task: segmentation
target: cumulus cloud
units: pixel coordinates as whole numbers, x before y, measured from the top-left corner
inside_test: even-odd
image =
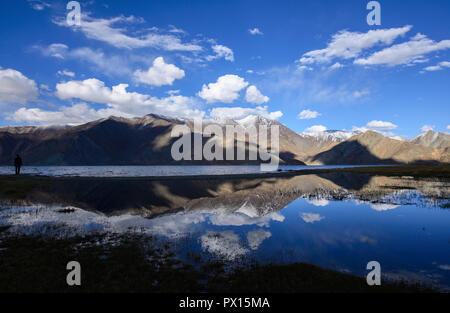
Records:
[[[140,82],[150,85],[155,86],[172,85],[176,79],[181,79],[185,76],[185,72],[181,69],[172,64],[168,64],[164,61],[163,57],[158,57],[153,61],[153,65],[146,71],[137,70],[134,74],[135,78]]]
[[[17,121],[26,121],[48,125],[55,124],[77,124],[112,115],[131,117],[142,116],[151,113],[159,114],[176,117],[194,117],[203,118],[205,112],[195,108],[199,105],[195,99],[179,95],[171,95],[165,98],[159,98],[144,94],[126,91],[128,84],[120,84],[109,88],[100,80],[91,78],[83,81],[70,81],[57,84],[55,94],[59,99],[64,100],[79,99],[85,101],[105,105],[105,107],[97,110],[91,109],[85,104],[80,104],[69,107],[62,107],[56,111],[50,111],[34,108],[21,108],[12,115],[12,118]]]
[[[260,105],[269,101],[269,97],[265,96],[258,90],[256,86],[252,85],[247,88],[245,98],[247,102],[256,104]]]
[[[307,109],[302,111],[301,111],[298,116],[298,119],[304,120],[307,119],[314,119],[320,116],[321,114],[319,112],[315,111],[312,111]]]
[[[101,118],[107,117],[113,113],[106,110],[101,111],[97,111],[91,108],[85,103],[80,103],[70,106],[63,106],[57,111],[50,111],[37,108],[21,108],[12,114],[12,119],[17,122],[29,122],[35,124],[35,123],[43,125],[75,125]]]
[[[433,124],[433,126],[431,125],[424,125],[421,129],[420,128],[421,132],[425,133],[429,131],[433,131],[435,127]]]
[[[251,35],[263,35],[263,31],[262,33],[258,28],[252,28],[254,29],[250,29],[248,30]]]
[[[248,244],[251,249],[256,251],[264,240],[271,237],[272,236],[271,232],[262,229],[252,231],[248,232],[247,237]]]
[[[229,48],[223,45],[218,45],[218,44],[212,46],[212,49],[215,53],[215,55],[210,55],[206,57],[207,62],[208,61],[211,61],[216,59],[223,58],[228,61],[233,62],[234,62],[234,55],[233,51]]]
[[[418,62],[421,63],[427,53],[448,49],[450,48],[450,40],[443,40],[439,42],[436,42],[419,33],[409,41],[399,44],[397,44],[374,53],[366,58],[360,58],[354,61],[355,64],[362,65],[385,65],[389,66],[413,64]]]
[[[67,70],[59,70],[57,73],[57,75],[63,76],[74,77],[75,77],[75,73]]]
[[[378,130],[380,131],[393,130],[397,128],[397,125],[394,124],[390,122],[374,120],[372,121],[367,123],[366,127],[371,130]]]
[[[235,119],[237,120],[246,118],[246,117],[255,115],[262,116],[269,119],[276,120],[282,117],[283,115],[282,111],[268,112],[268,106],[259,107],[254,108],[232,107],[220,107],[212,109],[210,113],[210,117],[217,119]]]
[[[450,68],[450,62],[446,61],[444,61],[434,66],[429,66],[425,68],[424,67],[424,71],[437,71],[441,70],[445,68]]]
[[[450,125],[449,125],[445,128],[448,130],[450,130]]]
[[[303,64],[324,63],[328,63],[335,58],[349,59],[358,57],[363,50],[379,45],[389,45],[393,43],[395,39],[406,34],[412,27],[408,25],[401,28],[393,28],[387,29],[371,30],[365,33],[341,31],[332,36],[332,40],[325,49],[309,51],[300,58],[299,62]]]
[[[137,117],[152,113],[176,117],[194,117],[203,118],[205,112],[195,108],[198,104],[195,99],[179,95],[171,95],[165,98],[159,98],[144,94],[126,91],[128,84],[120,84],[109,88],[100,80],[91,78],[83,81],[75,81],[63,82],[56,85],[56,90],[55,94],[59,99],[64,100],[79,99],[85,101],[105,105],[105,107],[97,110],[90,108],[86,103],[81,103],[70,106],[64,106],[55,111],[44,110],[37,108],[22,108],[18,110],[12,115],[12,119],[19,122],[27,122],[38,123],[43,125],[66,124],[78,124],[113,115],[128,117]]]
[[[364,126],[360,127],[354,126],[351,130],[355,132],[359,132],[363,133],[369,131],[374,131],[379,133],[386,137],[397,140],[403,141],[407,140],[405,137],[397,135],[392,132],[390,132],[398,127],[398,126],[390,122],[373,120],[374,121],[369,122]]]
[[[28,78],[18,71],[13,69],[4,69],[0,68],[0,102],[25,104],[27,101],[36,99],[38,95],[38,89],[36,83],[32,80]]]
[[[313,68],[309,66],[303,65],[298,65],[297,67],[297,71],[301,72],[306,71],[313,71]]]
[[[84,13],[82,17],[82,22],[80,26],[69,26],[64,17],[53,22],[59,26],[70,27],[75,31],[81,31],[87,38],[105,42],[117,48],[131,49],[148,47],[170,51],[201,51],[202,47],[193,43],[185,43],[173,33],[167,34],[158,33],[156,29],[150,29],[144,34],[140,36],[133,36],[126,34],[127,30],[126,25],[142,23],[143,19],[132,16],[120,16],[107,19],[100,18],[100,19],[93,18]],[[122,26],[116,26],[120,24]]]
[[[40,50],[44,55],[58,58],[63,59],[69,48],[67,45],[60,43],[53,43],[46,47],[36,46],[35,47],[35,48]]]
[[[210,83],[207,85],[203,85],[202,89],[197,95],[203,99],[208,103],[220,102],[227,103],[231,103],[239,97],[239,91],[247,87],[248,83],[242,78],[236,75],[225,75],[218,78],[216,83]]]
[[[327,127],[326,127],[322,125],[315,125],[310,127],[306,129],[305,128],[305,133],[310,134],[314,134],[323,132],[327,131]]]
[[[321,214],[313,213],[301,213],[301,218],[302,218],[304,222],[309,223],[313,223],[318,222],[324,219],[326,217],[319,215]]]
[[[331,66],[330,67],[331,70],[338,69],[344,67],[344,65],[340,64],[342,63],[337,62]]]

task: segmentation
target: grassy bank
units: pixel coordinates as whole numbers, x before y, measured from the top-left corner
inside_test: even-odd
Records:
[[[383,282],[382,286],[369,287],[363,278],[325,269],[308,264],[299,263],[288,265],[257,265],[238,267],[230,272],[226,270],[224,264],[201,260],[195,268],[176,259],[169,247],[151,238],[137,235],[122,235],[112,239],[115,244],[106,244],[107,238],[101,235],[60,239],[45,239],[27,236],[2,236],[0,242],[0,292],[147,292],[151,293],[170,292],[186,292],[190,293],[205,292],[236,292],[240,293],[261,292],[279,292],[283,293],[302,292],[427,292],[432,290],[412,285]],[[67,263],[74,260],[81,264],[82,286],[68,287],[66,283]],[[7,233],[4,227],[3,234]]]

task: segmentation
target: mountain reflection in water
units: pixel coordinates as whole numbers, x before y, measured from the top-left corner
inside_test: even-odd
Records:
[[[244,257],[251,257],[263,262],[304,262],[365,276],[367,262],[374,260],[380,262],[384,277],[405,279],[433,284],[445,289],[450,287],[450,182],[438,180],[375,176],[350,173],[328,173],[316,175],[302,175],[290,177],[238,179],[192,179],[151,181],[118,179],[59,179],[40,184],[28,193],[27,199],[19,202],[3,197],[4,207],[0,212],[0,223],[12,225],[11,231],[30,233],[51,233],[53,228],[47,226],[64,225],[58,232],[125,232],[133,230],[177,240],[183,238],[188,241],[189,249],[228,261],[234,261]],[[75,207],[68,213],[60,213],[62,207]]]

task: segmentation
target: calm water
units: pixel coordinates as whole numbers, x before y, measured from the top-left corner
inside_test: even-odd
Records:
[[[157,176],[197,175],[214,175],[237,174],[246,174],[261,173],[260,166],[227,166],[24,166],[21,171],[22,174],[35,175],[40,175],[58,177],[65,176],[74,177],[78,176],[83,177],[134,177]],[[342,165],[326,166],[308,166],[295,165],[291,166],[280,166],[279,168],[283,170],[321,169],[336,168],[359,167],[357,166],[346,166]],[[0,166],[0,175],[9,175],[14,173],[14,167],[10,166]]]
[[[255,258],[262,262],[306,262],[341,271],[363,276],[367,274],[366,266],[369,261],[379,261],[384,278],[410,280],[434,285],[445,291],[450,291],[450,182],[386,177],[338,173],[318,175],[305,175],[288,178],[253,179],[249,180],[162,182],[137,183],[84,181],[82,185],[61,182],[42,190],[34,200],[41,205],[4,206],[0,211],[0,224],[13,225],[10,231],[38,235],[53,235],[94,232],[122,233],[132,230],[159,236],[173,241],[181,258],[189,251],[231,262]],[[60,199],[65,195],[65,203],[51,205],[43,201],[51,196]],[[67,207],[77,203],[75,212],[63,214],[57,211],[62,207]],[[103,190],[93,198],[92,190]],[[55,232],[51,226],[63,226]],[[66,190],[77,190],[70,194]]]

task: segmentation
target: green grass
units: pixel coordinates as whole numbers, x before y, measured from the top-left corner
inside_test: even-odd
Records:
[[[240,293],[261,292],[268,293],[279,292],[283,293],[300,292],[426,292],[432,290],[418,286],[399,283],[384,283],[377,287],[369,287],[363,278],[317,267],[313,265],[300,263],[288,265],[264,265],[242,266],[230,271],[225,270],[226,265],[219,262],[214,262],[197,258],[198,266],[194,267],[178,260],[166,245],[151,237],[138,235],[125,235],[117,236],[112,240],[117,244],[105,243],[106,237],[102,235],[55,239],[46,239],[27,236],[2,236],[0,242],[0,292],[127,292],[166,293],[181,292],[185,293],[210,292],[235,292]],[[77,261],[81,264],[82,286],[69,287],[66,283],[66,266],[69,261]]]

